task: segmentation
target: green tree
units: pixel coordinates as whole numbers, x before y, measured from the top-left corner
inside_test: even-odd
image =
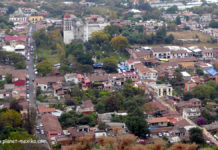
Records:
[[[108,73],[118,72],[117,71],[117,66],[118,68],[117,63],[118,63],[116,59],[113,57],[106,57],[103,61],[103,69]]]
[[[40,62],[36,67],[40,75],[45,76],[50,73],[52,72],[52,65],[46,60],[44,60]]]
[[[18,127],[21,125],[21,120],[22,122],[21,115],[19,113],[14,110],[7,110],[6,112],[2,112],[0,115],[0,122],[3,126],[7,126]]]
[[[164,40],[166,36],[166,27],[164,27],[160,28],[159,30],[157,30],[156,34],[155,39],[157,43],[163,43]]]
[[[6,73],[6,80],[8,84],[12,83],[12,74]]]
[[[18,112],[19,112],[23,109],[21,105],[20,106],[18,100],[14,100],[10,102],[10,109],[12,109]]]
[[[197,128],[193,128],[189,130],[190,139],[191,143],[201,144],[205,144],[205,140],[201,129]]]
[[[98,125],[98,129],[101,130],[105,130],[107,127],[105,123],[101,123]]]
[[[165,40],[165,43],[168,44],[172,44],[174,40],[174,36],[171,34],[167,36]]]
[[[181,20],[179,16],[176,17],[176,22],[175,20],[176,25],[180,25],[181,24]]]
[[[149,133],[149,132],[147,123],[145,119],[141,117],[137,116],[129,116],[129,114],[126,120],[126,124],[128,128],[134,135],[145,138],[147,136],[145,135]]]
[[[174,22],[170,22],[172,23],[169,23],[167,27],[169,31],[175,31],[176,29],[176,23]]]
[[[126,37],[119,35],[121,36],[117,36],[113,38],[112,37],[111,44],[114,49],[121,51],[122,50],[123,50],[128,47],[128,41]]]
[[[209,23],[209,27],[214,28],[218,28],[218,21],[212,21]]]
[[[33,134],[34,132],[34,127],[36,123],[36,111],[33,107],[29,109],[28,108],[28,113],[26,114],[24,114],[23,119],[23,128],[25,128],[28,133]]]
[[[166,10],[166,12],[170,14],[174,14],[177,13],[178,9],[179,8],[175,5],[171,7]]]
[[[91,38],[90,38],[92,42],[97,44],[100,45],[106,41],[108,41],[110,36],[110,35],[106,33],[103,31],[96,31],[98,32],[94,32],[91,34]]]
[[[120,34],[120,27],[116,25],[109,25],[104,28],[105,33],[109,34],[111,38],[115,36]]]
[[[196,73],[200,76],[204,75],[204,73],[203,69],[199,68],[197,68],[196,71]]]

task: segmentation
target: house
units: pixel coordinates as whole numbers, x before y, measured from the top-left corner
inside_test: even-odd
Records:
[[[104,113],[102,114],[98,114],[98,122],[101,123],[111,122],[112,116],[113,113]]]
[[[200,110],[201,106],[201,100],[196,98],[193,98],[188,101],[189,105],[189,107],[195,108],[199,108]]]
[[[201,114],[201,112],[199,108],[184,108],[183,111],[183,115],[182,113],[183,118],[187,119],[189,118],[193,119],[191,118],[196,118],[200,116]]]
[[[206,60],[212,60],[214,56],[213,55],[213,50],[211,49],[203,49],[202,56],[203,59]]]
[[[190,81],[189,79],[189,81],[185,83],[184,92],[188,92],[192,91],[192,89],[198,85],[200,85],[204,83],[205,82],[204,78],[203,78],[199,76],[192,76]]]
[[[170,122],[168,118],[166,117],[157,117],[159,118],[154,118],[150,120],[148,120],[149,125],[151,126],[166,127],[167,127],[169,122]]]
[[[180,73],[182,74],[184,80],[186,81],[191,80],[191,76],[188,72],[184,71]]]
[[[207,131],[216,133],[218,130],[218,121],[216,121],[212,123],[207,125],[204,125],[204,129],[205,127]]]
[[[7,73],[12,75],[12,82],[19,80],[26,80],[26,75],[25,77],[26,72],[25,74],[26,71],[23,69],[16,70],[15,68],[7,65],[0,65],[0,77],[3,81],[4,80],[6,79],[6,75]]]
[[[42,122],[44,131],[45,131],[45,134],[50,143],[52,143],[55,141],[53,140],[56,136],[57,137],[61,135],[63,135],[63,131],[61,127],[60,123],[57,117],[47,113],[45,115],[44,113],[41,117]]]
[[[73,73],[69,74],[66,74],[64,77],[66,82],[72,82],[76,84],[78,84],[79,80],[78,82],[77,74]]]
[[[93,104],[91,100],[86,100],[84,101],[83,101],[81,106],[79,106],[76,108],[76,112],[81,113],[88,114],[96,111]]]
[[[50,113],[50,114],[56,111],[56,109],[55,108],[51,108],[47,107],[42,104],[39,104],[38,106],[38,110],[39,114],[43,115],[44,114]]]
[[[159,59],[170,59],[171,57],[171,53],[169,48],[161,47],[157,48],[152,48],[151,50],[153,54],[153,56]]]
[[[149,79],[147,80],[152,80],[156,81],[158,76],[157,75],[157,71],[154,69],[148,68],[141,63],[139,64],[137,64],[133,67],[135,67],[135,70],[139,76],[142,80]]]
[[[206,71],[213,67],[211,64],[202,62],[199,62],[195,65],[201,68],[205,71]]]
[[[169,84],[159,84],[153,83],[147,86],[150,86],[155,93],[158,97],[168,96],[172,96],[173,92],[173,89],[171,85]]]
[[[5,99],[3,100],[8,99],[12,98],[12,94],[11,91],[0,90],[0,100],[1,100]]]
[[[156,101],[150,101],[152,102],[145,103],[143,107],[145,111],[148,115],[148,118],[150,118],[154,116],[159,117],[160,117],[164,114],[168,112],[168,108],[160,103]]]
[[[207,105],[211,107],[212,107],[213,110],[217,110],[218,108],[218,104],[214,102],[207,102]]]
[[[190,67],[194,67],[196,62],[197,62],[197,59],[194,57],[184,57],[186,58],[181,58],[171,59],[170,62],[173,62],[183,67],[184,68]]]
[[[134,60],[130,59],[128,60],[126,60],[125,64],[130,71],[134,71],[135,70],[134,65],[139,64],[142,62],[138,60]]]
[[[36,23],[44,20],[44,17],[42,16],[30,16],[28,19],[28,21],[32,23]]]
[[[41,90],[44,91],[48,90],[48,88],[52,88],[52,84],[57,83],[62,83],[64,81],[64,77],[62,76],[50,76],[48,77],[38,77],[35,79],[35,83],[36,87],[40,87]]]

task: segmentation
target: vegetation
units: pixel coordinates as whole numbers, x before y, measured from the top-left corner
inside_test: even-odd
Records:
[[[191,143],[201,144],[205,144],[205,140],[201,129],[197,128],[193,128],[189,130],[190,139]]]
[[[24,69],[26,67],[25,62],[25,57],[22,55],[17,53],[11,52],[0,51],[0,58],[1,62],[5,64],[9,64],[15,66],[16,69]]]
[[[97,115],[95,113],[87,114],[80,114],[80,115],[75,112],[75,111],[71,111],[67,113],[63,113],[60,118],[59,120],[61,124],[61,126],[65,129],[69,127],[75,126],[78,125],[87,125],[92,126],[92,127],[96,125],[97,121]]]
[[[45,76],[50,73],[52,72],[52,65],[46,60],[41,61],[37,66],[36,65],[37,70],[40,75]]]

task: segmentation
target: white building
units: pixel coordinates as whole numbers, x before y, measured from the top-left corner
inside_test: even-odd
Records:
[[[200,116],[201,114],[200,109],[198,108],[184,108],[183,111],[183,117],[184,119],[191,118],[195,118]]]
[[[72,82],[76,84],[80,83],[79,82],[77,76],[77,74],[73,73],[69,74],[66,74],[64,77],[66,82]]]
[[[97,31],[102,30],[108,25],[110,24],[108,23],[103,22],[95,23],[84,23],[81,19],[76,17],[77,16],[67,14],[64,16],[63,23],[63,27],[64,43],[66,44],[70,44],[73,40],[77,40],[88,41],[88,40],[91,36],[92,33]]]

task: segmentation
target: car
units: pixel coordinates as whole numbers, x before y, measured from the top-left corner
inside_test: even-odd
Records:
[[[38,73],[36,70],[35,72],[36,76]]]
[[[41,122],[39,126],[42,127],[43,127],[43,124]]]
[[[29,98],[31,96],[28,94],[26,94],[26,97]]]
[[[162,133],[158,133],[158,136],[161,137],[163,136]]]
[[[36,129],[39,130],[41,128],[38,126],[36,126]]]
[[[26,100],[29,102],[29,99]]]
[[[41,134],[44,135],[44,130],[41,130]]]
[[[217,141],[218,139],[218,137],[215,133],[214,137]]]
[[[29,94],[29,89],[28,90],[27,88],[26,93]]]

